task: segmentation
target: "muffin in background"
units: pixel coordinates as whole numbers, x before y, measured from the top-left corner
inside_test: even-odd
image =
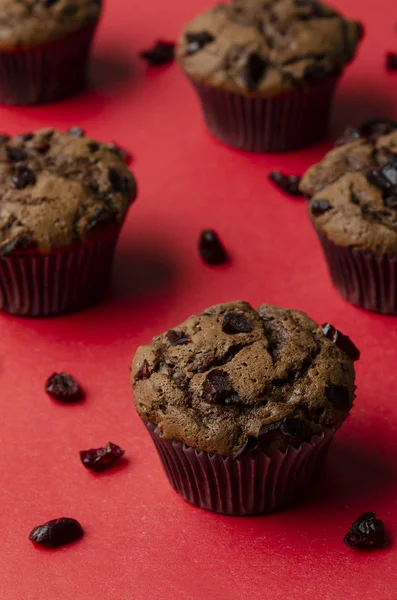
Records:
[[[334,89],[344,68],[352,59],[362,35],[362,27],[358,22],[346,20],[329,5],[312,0],[235,0],[228,4],[219,4],[193,19],[185,28],[180,38],[177,50],[178,63],[197,91],[209,130],[225,144],[245,150],[260,152],[276,152],[296,149],[318,141],[326,136],[330,109]]]
[[[130,205],[136,197],[135,179],[113,144],[107,145],[88,138],[80,128],[74,127],[67,133],[47,129],[10,138],[2,135],[0,141],[0,310],[14,314],[28,316],[51,316],[78,310],[95,302],[106,290],[110,278],[113,256],[119,234]]]
[[[347,138],[341,140],[339,146],[327,154],[321,162],[311,167],[301,180],[300,189],[309,199],[308,209],[309,215],[321,243],[333,283],[344,298],[357,306],[384,314],[397,315],[397,124],[388,119],[378,119],[363,125],[361,132],[349,129]]]
[[[321,471],[328,448],[334,434],[348,416],[354,401],[354,360],[358,360],[359,352],[349,338],[327,323],[323,329],[303,313],[265,304],[255,311],[247,302],[232,302],[214,306],[197,315],[192,316],[180,325],[154,338],[151,343],[138,349],[133,362],[131,376],[136,408],[153,440],[171,485],[188,501],[202,508],[231,515],[254,515],[273,511],[288,505],[309,488],[316,475]]]
[[[57,0],[53,1],[35,0],[0,0],[0,104],[21,105],[39,104],[57,101],[80,91],[85,87],[88,61],[92,40],[102,11],[102,0]]]

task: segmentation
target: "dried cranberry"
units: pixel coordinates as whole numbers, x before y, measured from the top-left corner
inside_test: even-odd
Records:
[[[237,400],[237,395],[232,386],[229,380],[228,374],[222,370],[214,369],[208,373],[203,386],[203,394],[206,401],[211,404],[215,404],[227,401],[232,401]]]
[[[336,140],[335,145],[336,146],[342,146],[346,144],[351,143],[360,139],[361,137],[360,132],[355,128],[351,127],[347,127],[344,132],[342,137]]]
[[[34,528],[29,535],[29,539],[37,544],[51,548],[55,548],[70,543],[79,539],[85,534],[79,522],[72,518],[62,518],[51,520]]]
[[[333,208],[329,201],[324,199],[317,199],[312,202],[311,207],[312,214],[315,216],[319,216],[322,215]]]
[[[83,399],[84,395],[83,391],[74,377],[65,372],[53,373],[46,382],[45,390],[54,399],[64,403],[70,403],[77,402]]]
[[[372,140],[376,140],[380,137],[387,134],[391,133],[397,129],[397,122],[385,117],[386,118],[377,118],[368,120],[361,125],[360,130],[361,135]]]
[[[105,446],[95,449],[90,449],[86,451],[80,451],[80,458],[84,466],[88,469],[97,472],[101,472],[107,469],[123,456],[125,452],[122,448],[112,442],[108,442]]]
[[[30,185],[34,185],[36,182],[36,176],[33,171],[26,167],[21,165],[17,167],[15,173],[13,177],[13,183],[16,189],[21,190],[25,188]]]
[[[214,230],[205,230],[200,234],[199,245],[199,251],[202,258],[207,264],[216,265],[227,263],[229,261],[229,257],[220,239]]]
[[[256,90],[260,82],[264,76],[267,66],[267,62],[255,52],[251,52],[248,56],[243,75],[245,85],[248,91],[252,91]]]
[[[71,136],[77,138],[84,137],[85,135],[85,130],[78,126],[72,126],[68,131],[67,133]]]
[[[229,313],[224,316],[222,327],[222,331],[228,334],[248,333],[252,331],[253,327],[252,321],[247,316],[242,313]]]
[[[389,70],[393,71],[397,70],[397,53],[393,52],[387,52],[386,55],[386,68]]]
[[[334,407],[338,409],[346,409],[350,408],[351,404],[350,393],[348,386],[335,384],[330,384],[326,389],[326,394],[327,398]]]
[[[20,148],[12,146],[7,146],[6,148],[7,158],[9,162],[16,163],[24,160],[28,157],[27,156],[26,152]]]
[[[387,541],[384,525],[380,519],[376,519],[376,514],[372,512],[366,512],[354,521],[349,531],[344,538],[344,542],[347,546],[357,548],[363,548],[367,549],[371,547],[376,548],[384,546]]]
[[[190,342],[190,337],[184,332],[182,331],[170,330],[167,333],[167,338],[171,345],[183,345]]]
[[[269,179],[274,183],[281,189],[288,194],[292,196],[300,196],[304,195],[299,191],[299,186],[301,179],[301,177],[294,175],[287,175],[279,171],[275,170],[269,173]]]
[[[145,358],[135,375],[135,380],[137,381],[149,378],[151,374],[149,368],[149,364],[148,362]]]
[[[174,60],[175,48],[175,43],[171,42],[159,41],[151,48],[141,52],[140,56],[145,60],[152,66],[159,66],[167,64]]]
[[[323,333],[325,337],[333,342],[337,347],[348,355],[353,361],[357,361],[360,357],[360,352],[350,338],[342,333],[329,323],[322,324]]]
[[[203,32],[189,33],[186,34],[187,48],[187,54],[191,55],[199,51],[205,46],[210,43],[214,41],[214,36],[206,31],[201,31]]]

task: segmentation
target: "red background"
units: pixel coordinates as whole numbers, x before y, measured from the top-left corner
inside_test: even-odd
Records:
[[[289,155],[255,156],[226,148],[206,134],[194,94],[175,65],[148,72],[136,54],[158,37],[175,39],[184,22],[211,3],[207,0],[150,1],[110,0],[107,4],[95,47],[91,90],[69,101],[48,107],[0,109],[1,130],[18,133],[52,124],[63,129],[78,123],[95,139],[120,142],[135,155],[133,167],[140,185],[139,199],[132,208],[118,250],[111,298],[108,302],[76,315],[44,321],[0,316],[0,387],[2,418],[0,429],[0,600],[127,600],[272,599],[277,600],[396,599],[396,548],[362,554],[343,546],[342,539],[352,520],[366,510],[376,511],[384,520],[392,536],[397,536],[397,415],[396,396],[397,320],[370,314],[346,304],[332,288],[317,241],[306,216],[304,202],[284,196],[267,182],[268,169],[279,168],[298,174],[324,154],[331,142]],[[210,304],[244,297],[254,305],[269,302],[304,310],[321,323],[327,319],[352,337],[363,352],[357,368],[358,395],[353,413],[335,441],[324,478],[309,502],[295,509],[261,518],[230,518],[208,513],[186,504],[169,487],[152,444],[135,413],[129,383],[129,364],[138,345]],[[368,32],[354,64],[347,70],[334,104],[333,135],[339,134],[345,124],[384,114],[397,117],[397,76],[384,72],[384,51],[397,48],[394,14],[395,0],[335,0],[335,5],[364,22]],[[59,516],[73,516],[82,522],[87,536],[72,546],[51,552],[36,549],[26,538],[34,525]],[[70,370],[88,390],[85,404],[61,407],[43,393],[44,379],[55,370]],[[108,439],[126,448],[127,463],[97,477],[81,467],[77,451],[104,444]],[[203,265],[196,251],[198,233],[207,226],[217,229],[233,256],[233,263],[220,269]]]

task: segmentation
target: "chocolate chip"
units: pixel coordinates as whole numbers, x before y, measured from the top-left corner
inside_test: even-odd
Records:
[[[100,144],[96,142],[90,142],[88,145],[89,150],[93,153],[97,152],[100,148]]]
[[[144,51],[140,53],[141,58],[145,60],[152,66],[159,66],[167,64],[174,60],[175,48],[175,43],[171,42],[158,41],[153,47]]]
[[[188,343],[191,341],[189,336],[184,332],[183,331],[169,330],[167,333],[167,338],[170,344],[173,345],[183,345]]]
[[[84,451],[80,451],[80,458],[83,464],[86,468],[95,472],[102,472],[111,466],[123,456],[125,452],[121,447],[109,441],[105,446],[95,449],[91,449]]]
[[[304,77],[308,82],[312,83],[320,81],[324,79],[328,75],[328,71],[324,66],[317,64],[309,64],[304,71]]]
[[[203,386],[203,396],[206,401],[211,404],[215,404],[225,402],[232,402],[238,398],[229,380],[228,374],[224,371],[215,369],[208,373]]]
[[[233,458],[237,458],[247,454],[258,447],[258,440],[255,436],[249,435],[248,435],[241,447],[236,450],[233,454]]]
[[[84,394],[80,386],[74,377],[65,372],[60,373],[53,373],[46,382],[45,391],[54,399],[64,403],[73,403],[83,400]]]
[[[114,220],[115,216],[106,206],[101,206],[96,208],[94,213],[89,219],[85,228],[86,232],[91,230],[99,224],[105,222]]]
[[[346,144],[351,143],[360,139],[361,137],[360,132],[355,128],[351,127],[347,127],[344,132],[342,137],[337,139],[335,143],[336,148],[337,147],[342,146]]]
[[[262,425],[260,429],[258,434],[258,438],[264,437],[265,436],[272,431],[277,430],[275,429],[280,429],[282,424],[283,424],[283,420],[280,420],[275,422]]]
[[[10,241],[2,247],[0,251],[0,255],[4,257],[9,255],[15,251],[22,251],[29,247],[32,243],[32,234],[27,232],[19,233]]]
[[[386,208],[393,210],[397,210],[397,195],[387,195],[383,197],[383,203]]]
[[[380,137],[384,135],[391,133],[397,129],[397,122],[394,121],[386,117],[377,118],[368,120],[363,123],[360,128],[361,135],[367,138],[375,141]]]
[[[83,137],[85,136],[85,132],[81,127],[77,126],[72,126],[68,131],[67,133],[71,136],[77,138]]]
[[[358,349],[348,336],[343,334],[332,325],[330,323],[326,323],[322,325],[323,334],[326,338],[333,342],[336,346],[350,357],[353,361],[357,361],[360,357],[360,352]]]
[[[300,196],[304,195],[299,191],[299,186],[301,179],[301,177],[294,175],[288,175],[276,170],[269,172],[269,179],[281,189],[288,194],[292,196]]]
[[[243,76],[244,82],[246,87],[248,91],[252,91],[256,90],[260,82],[263,78],[267,67],[267,62],[255,52],[251,52],[248,56],[246,64],[244,69]]]
[[[296,418],[288,417],[283,420],[281,425],[280,430],[284,435],[289,437],[294,438],[295,442],[301,442],[305,440],[310,436],[310,432],[307,427],[303,420]]]
[[[396,159],[388,161],[380,170],[381,174],[384,179],[392,186],[396,186],[397,184],[397,159]]]
[[[9,135],[2,133],[0,133],[0,144],[2,144],[6,143],[11,139]]]
[[[205,31],[201,31],[203,32],[189,33],[186,34],[187,48],[187,54],[192,55],[200,50],[206,45],[214,41],[214,36],[209,33]]]
[[[366,173],[367,180],[373,185],[375,186],[383,192],[389,192],[392,186],[389,181],[384,178],[382,174],[381,169],[377,168],[370,168]]]
[[[349,531],[344,538],[344,544],[350,547],[359,548],[376,548],[384,546],[387,541],[384,524],[380,519],[376,519],[376,514],[372,512],[366,512],[354,521]]]
[[[27,167],[21,165],[17,167],[15,173],[13,177],[13,183],[15,188],[21,190],[25,188],[30,185],[34,185],[36,182],[36,176],[33,171],[32,171]]]
[[[129,194],[131,193],[131,187],[130,180],[126,177],[122,176],[117,169],[111,167],[108,170],[108,179],[112,186],[114,192],[118,193]]]
[[[205,230],[200,234],[199,245],[199,251],[202,258],[207,264],[214,265],[218,265],[226,263],[229,261],[228,255],[220,239],[214,230]]]
[[[324,199],[317,199],[312,202],[311,207],[311,211],[314,216],[318,216],[322,215],[333,208],[329,201]]]
[[[351,397],[349,389],[347,385],[329,384],[326,389],[326,394],[327,398],[334,407],[338,409],[343,409],[345,410],[351,408]]]
[[[26,152],[20,148],[12,146],[7,146],[6,148],[7,158],[9,162],[16,163],[24,160],[28,157],[27,156]]]
[[[224,316],[222,327],[222,331],[228,334],[248,333],[252,331],[253,327],[252,321],[247,316],[242,313],[229,313]]]
[[[41,140],[34,144],[34,146],[33,149],[40,154],[45,154],[50,148],[50,144],[47,142],[43,140]]]
[[[148,361],[145,358],[135,375],[135,381],[138,381],[149,378],[151,374]]]
[[[397,70],[397,53],[393,52],[387,52],[385,61],[386,67],[389,70],[393,71]]]
[[[80,524],[77,520],[70,518],[61,518],[49,521],[34,528],[29,535],[29,539],[33,542],[43,546],[54,548],[70,543],[79,539],[85,534]]]

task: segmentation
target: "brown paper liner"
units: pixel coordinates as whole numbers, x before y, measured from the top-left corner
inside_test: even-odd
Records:
[[[235,458],[200,452],[178,441],[161,438],[157,427],[149,422],[144,421],[158,452],[166,474],[172,486],[184,499],[197,506],[212,511],[229,515],[244,516],[261,514],[276,511],[290,504],[306,491],[323,465],[334,431],[325,429],[321,436],[314,436],[309,443],[303,443],[298,449],[290,446],[285,453],[278,451],[270,457],[259,451],[255,457],[247,455]]]
[[[280,152],[297,149],[317,142],[325,138],[328,130],[330,108],[334,92],[339,76],[332,76],[321,82],[271,98],[256,98],[222,90],[191,80],[199,96],[208,129],[223,143],[243,150],[257,152]]]
[[[338,246],[323,235],[319,233],[318,234],[326,259],[333,284],[344,298],[351,303],[365,309],[389,315],[397,315],[397,256],[377,255],[373,253]]]
[[[96,28],[97,21],[66,37],[51,43],[40,45],[32,48],[6,51],[0,49],[0,104],[21,105],[42,104],[57,101],[81,91],[86,85],[87,66],[91,45]]]
[[[112,229],[112,231],[93,240],[77,244],[72,248],[45,254],[36,251],[18,252],[7,257],[0,258],[0,310],[12,314],[35,317],[54,316],[79,310],[92,304],[104,294],[110,280],[113,257],[120,229]]]

